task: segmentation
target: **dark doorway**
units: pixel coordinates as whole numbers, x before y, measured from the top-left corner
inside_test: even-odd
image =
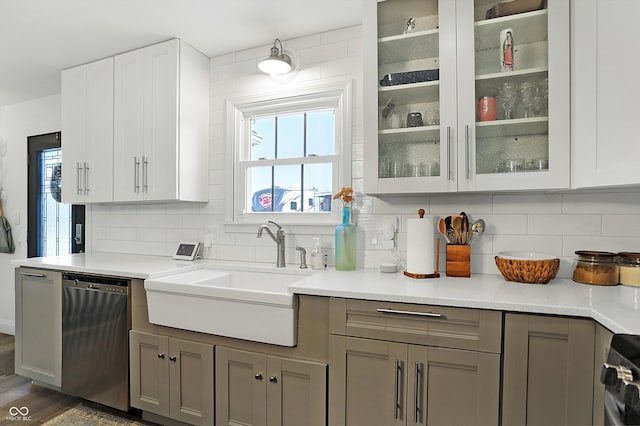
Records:
[[[41,135],[28,137],[28,232],[27,236],[28,248],[28,257],[52,256],[85,252],[85,206],[64,204],[61,200],[61,134],[57,132]]]

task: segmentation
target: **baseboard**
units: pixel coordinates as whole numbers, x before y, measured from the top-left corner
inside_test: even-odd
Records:
[[[15,335],[15,322],[2,319],[0,319],[0,333],[6,334]]]

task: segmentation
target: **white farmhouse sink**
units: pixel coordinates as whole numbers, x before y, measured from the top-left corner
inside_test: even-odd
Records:
[[[287,346],[296,346],[296,308],[293,294],[288,291],[288,285],[309,276],[311,272],[296,270],[284,270],[272,268],[235,270],[204,268],[145,281],[149,318],[150,323],[166,326],[248,340]]]

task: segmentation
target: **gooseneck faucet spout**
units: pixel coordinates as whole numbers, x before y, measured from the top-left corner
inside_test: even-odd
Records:
[[[269,220],[268,223],[274,224],[277,228],[275,235],[270,228],[269,225],[265,224],[259,226],[257,234],[257,238],[261,238],[263,231],[266,231],[273,240],[277,245],[277,256],[276,267],[286,267],[284,253],[285,255],[285,238],[284,231],[281,226],[274,221]]]

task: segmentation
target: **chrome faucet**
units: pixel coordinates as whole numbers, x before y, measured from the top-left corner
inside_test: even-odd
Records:
[[[257,238],[262,238],[262,233],[266,230],[269,235],[277,245],[277,256],[276,267],[285,267],[285,237],[284,232],[281,226],[274,221],[269,220],[268,223],[272,223],[278,228],[275,234],[271,231],[270,227],[266,224],[260,225],[257,234]]]

